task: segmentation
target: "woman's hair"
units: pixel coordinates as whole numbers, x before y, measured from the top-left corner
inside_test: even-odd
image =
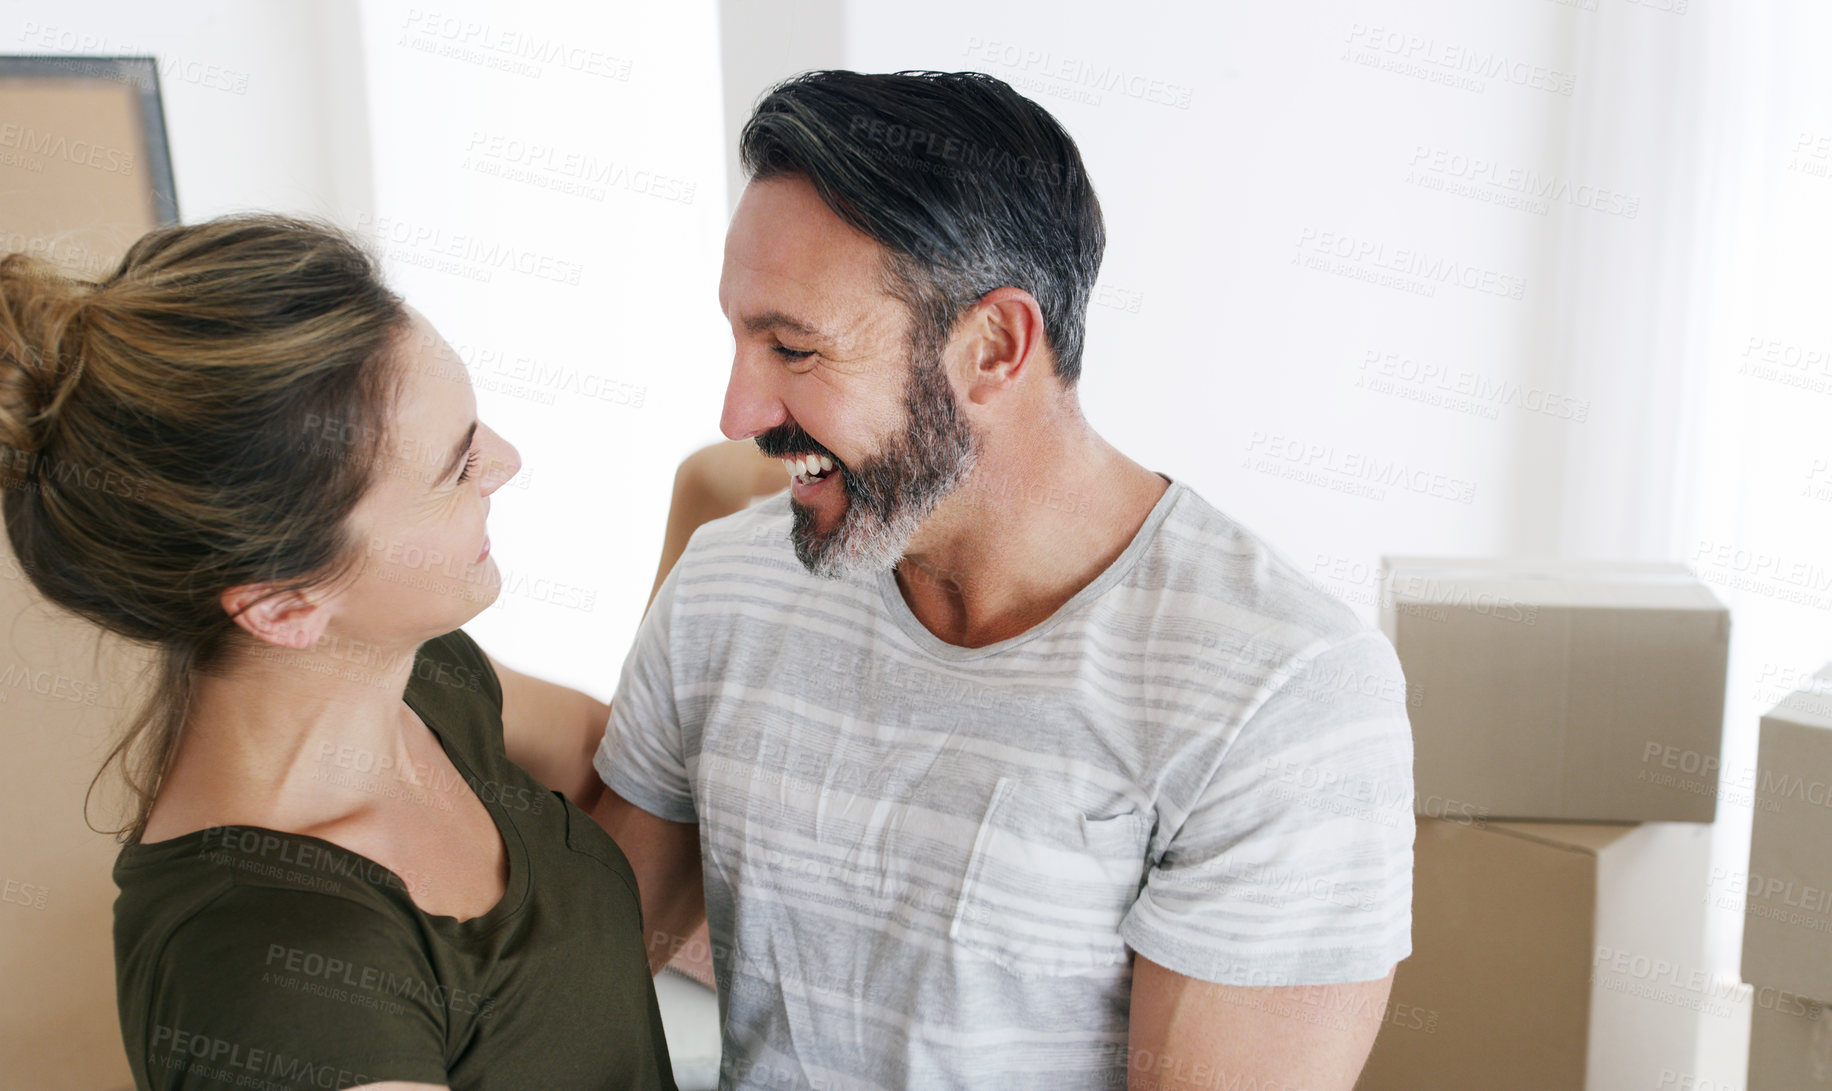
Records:
[[[355,240],[329,224],[272,215],[234,215],[195,225],[159,228],[138,240],[112,272],[99,281],[76,279],[21,253],[0,258],[0,510],[20,566],[47,601],[156,652],[152,690],[96,775],[118,758],[135,802],[131,820],[111,832],[137,840],[173,755],[200,674],[221,668],[246,643],[219,598],[230,587],[273,580],[276,592],[331,584],[357,569],[363,551],[345,521],[372,481],[399,375],[393,351],[409,322],[403,301],[384,285],[375,259]]]

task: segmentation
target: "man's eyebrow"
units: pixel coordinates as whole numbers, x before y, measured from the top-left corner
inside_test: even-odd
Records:
[[[786,330],[803,336],[820,340],[831,340],[824,331],[780,311],[768,311],[744,319],[744,327],[752,333],[779,330]]]
[[[445,467],[434,481],[442,482],[449,478],[472,443],[479,421],[473,420],[465,434],[455,448]]]

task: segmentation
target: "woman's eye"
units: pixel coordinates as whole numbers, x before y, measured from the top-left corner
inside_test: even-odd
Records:
[[[480,453],[474,448],[468,455],[464,466],[456,480],[461,483],[467,480],[474,470]]]
[[[805,359],[815,354],[812,350],[795,350],[780,345],[774,347],[773,351],[785,360],[796,361]]]

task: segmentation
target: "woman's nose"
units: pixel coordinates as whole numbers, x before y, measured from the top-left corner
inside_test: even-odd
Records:
[[[484,454],[485,464],[480,481],[480,493],[487,497],[518,474],[522,464],[518,450],[504,438],[480,424],[480,431],[488,431],[487,444]]]

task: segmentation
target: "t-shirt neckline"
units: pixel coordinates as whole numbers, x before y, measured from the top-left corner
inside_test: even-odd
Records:
[[[913,615],[898,586],[894,568],[887,568],[877,576],[876,582],[886,610],[895,624],[924,653],[935,658],[955,662],[964,662],[994,656],[1047,634],[1088,603],[1104,594],[1126,577],[1146,550],[1186,487],[1182,482],[1161,472],[1156,473],[1169,484],[1122,553],[1090,582],[1043,620],[1025,631],[992,644],[972,648],[953,645],[936,636]]]
[[[504,845],[509,873],[502,898],[481,915],[461,920],[450,915],[429,913],[412,902],[417,911],[436,926],[466,933],[487,933],[522,911],[530,894],[529,861],[519,827],[509,816],[501,802],[487,799],[481,788],[485,782],[467,759],[452,746],[445,730],[435,724],[436,717],[429,718],[413,698],[411,684],[403,699],[440,742],[442,748],[490,816]]]

